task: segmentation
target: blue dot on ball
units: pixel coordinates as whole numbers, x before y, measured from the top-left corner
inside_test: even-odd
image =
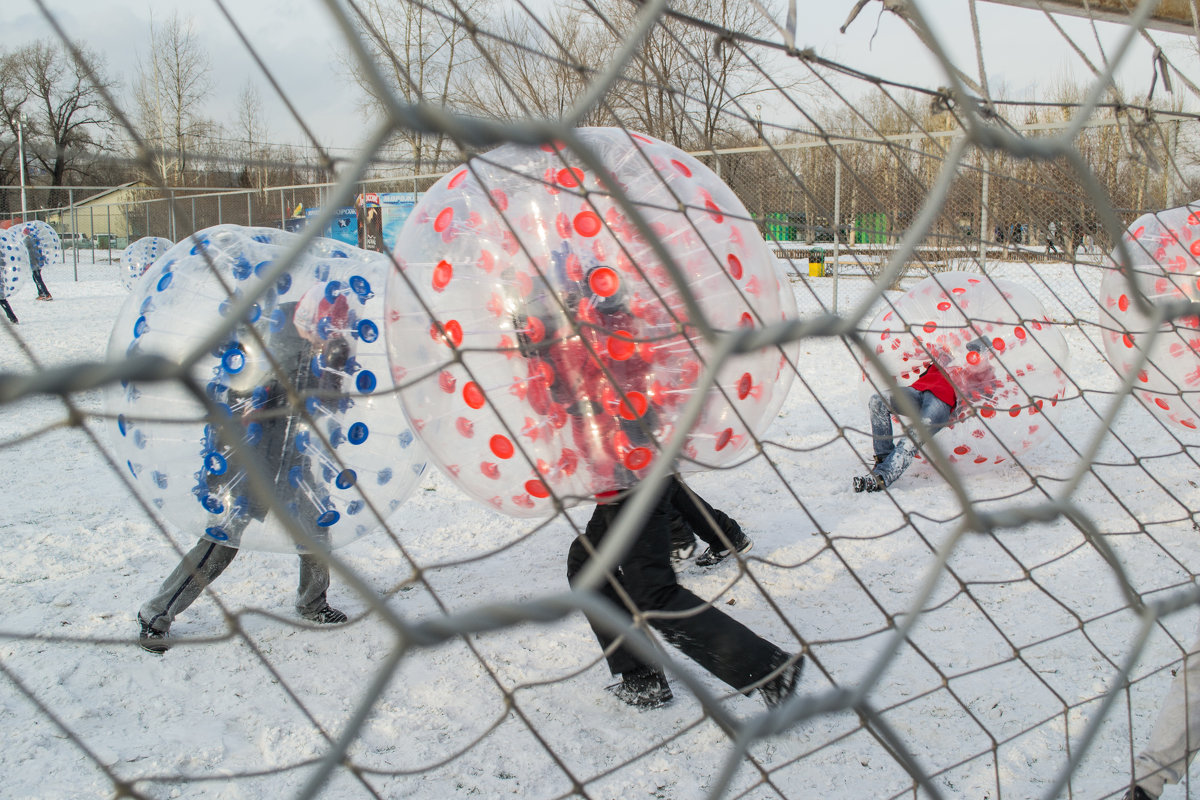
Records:
[[[368,370],[363,370],[357,377],[355,383],[357,388],[360,393],[367,394],[373,392],[377,384],[376,378],[372,372]]]
[[[256,445],[261,441],[263,433],[263,427],[261,423],[256,422],[252,422],[246,426],[244,440],[251,445]]]
[[[378,337],[378,326],[374,324],[371,320],[362,320],[359,324],[357,330],[358,339],[366,343],[372,343],[376,341]]]
[[[214,452],[209,452],[205,457],[205,466],[209,473],[215,475],[222,475],[226,472],[228,467],[227,461],[221,454]]]
[[[353,486],[357,481],[357,477],[355,471],[348,468],[339,473],[335,481],[335,485],[339,489],[347,489]]]
[[[212,526],[205,529],[205,535],[209,538],[218,541],[229,541],[229,535],[223,528],[216,526]]]
[[[369,433],[369,428],[365,423],[359,422],[355,422],[350,427],[348,431],[348,441],[354,445],[359,445],[367,440]]]
[[[336,511],[331,509],[321,514],[316,521],[317,526],[324,528],[334,525],[340,517],[340,514]]]
[[[303,468],[298,465],[290,468],[287,474],[289,484],[294,488],[299,488],[303,480]]]

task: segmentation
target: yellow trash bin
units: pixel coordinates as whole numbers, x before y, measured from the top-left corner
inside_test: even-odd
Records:
[[[812,248],[809,253],[809,273],[810,277],[824,277],[824,272],[825,254],[823,249],[819,248]]]

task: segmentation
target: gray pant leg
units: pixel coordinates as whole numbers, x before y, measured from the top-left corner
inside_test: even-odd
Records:
[[[1200,748],[1200,638],[1186,655],[1184,667],[1178,671],[1162,704],[1148,743],[1135,759],[1135,783],[1156,799],[1161,794],[1165,785],[1178,783],[1187,772],[1189,762]]]
[[[326,593],[330,583],[330,569],[326,557],[321,554],[305,554],[299,556],[300,564],[296,611],[302,616],[315,613],[327,605]]]
[[[237,555],[238,549],[224,546],[208,539],[201,539],[185,556],[162,584],[156,594],[140,608],[139,616],[155,630],[166,632],[178,614],[183,612],[215,578],[219,576]]]

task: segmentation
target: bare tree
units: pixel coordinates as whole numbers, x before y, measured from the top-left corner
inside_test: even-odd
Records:
[[[682,0],[671,5],[675,14],[664,17],[652,30],[610,100],[619,117],[630,127],[635,127],[687,150],[726,145],[756,124],[748,112],[748,106],[772,95],[772,88],[749,46],[716,37],[703,21],[749,37],[766,38],[771,29],[769,20],[752,4],[734,0]],[[594,5],[601,13],[614,48],[630,31],[641,6],[617,0],[597,0]],[[795,89],[795,80],[782,82],[785,88]]]
[[[470,46],[468,30],[476,23],[472,16],[481,14],[487,1],[459,2],[452,0],[432,0],[420,4],[410,3],[398,4],[382,0],[366,0],[355,6],[357,27],[387,85],[387,92],[407,103],[424,102],[443,107],[458,108],[461,100],[456,93],[456,77],[460,80],[479,54]],[[401,156],[411,160],[416,173],[441,167],[449,147],[444,133],[428,134],[418,130],[397,130],[395,143],[401,150]],[[367,110],[373,115],[380,113],[386,101],[358,64],[346,64],[350,72],[367,97]]]
[[[611,54],[611,44],[604,41],[604,31],[597,21],[578,7],[559,5],[551,8],[544,19],[535,20],[508,7],[494,23],[495,31],[477,33],[473,40],[481,55],[480,67],[456,82],[463,106],[477,115],[503,119],[526,117],[560,119],[586,90],[597,70]],[[593,109],[579,122],[583,125],[614,125],[612,113],[605,105]]]
[[[267,184],[268,176],[268,162],[272,155],[272,149],[268,142],[270,134],[262,115],[262,103],[261,96],[254,84],[247,82],[239,96],[234,134],[233,156],[244,163],[240,178],[242,185],[262,191]]]
[[[196,35],[191,17],[183,20],[176,11],[161,28],[151,20],[150,53],[147,63],[139,62],[134,93],[141,127],[147,142],[154,150],[155,178],[165,184],[182,184],[188,180],[190,154],[197,149],[201,138],[211,132],[213,126],[200,110],[211,89],[211,61]]]
[[[0,122],[11,136],[12,146],[1,153],[5,167],[5,183],[18,183],[19,168],[15,151],[18,121],[24,114],[23,133],[26,168],[35,167],[51,186],[64,186],[90,174],[98,152],[106,148],[106,137],[112,126],[112,116],[103,101],[100,89],[112,89],[113,83],[105,76],[103,60],[86,49],[80,51],[84,63],[79,63],[64,48],[50,41],[41,41],[27,45],[0,57]],[[60,197],[48,200],[52,204],[58,204]]]

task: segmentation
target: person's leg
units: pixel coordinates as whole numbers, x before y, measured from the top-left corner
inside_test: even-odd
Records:
[[[746,627],[679,585],[669,559],[669,518],[672,508],[664,493],[620,564],[621,579],[635,605],[644,612],[667,611],[670,617],[652,617],[649,622],[668,642],[709,672],[732,687],[743,691],[765,678],[788,659],[787,654]]]
[[[167,632],[177,615],[183,612],[215,578],[219,576],[238,554],[238,549],[222,545],[207,539],[201,539],[185,556],[161,585],[157,593],[139,609],[139,618],[152,629],[161,633]]]
[[[1136,756],[1134,766],[1134,782],[1155,799],[1162,793],[1165,785],[1178,783],[1186,773],[1190,762],[1200,748],[1200,638],[1185,656],[1184,668],[1178,671],[1163,702],[1146,747]]]
[[[18,320],[6,298],[0,298],[0,308],[2,308],[10,322],[14,324],[18,324]]]
[[[899,478],[910,465],[918,446],[911,436],[905,435],[895,446],[891,453],[876,466],[874,472],[882,481],[885,486],[890,486]],[[918,392],[906,387],[907,392],[920,411],[921,418],[931,437],[947,425],[953,408],[930,392]]]
[[[882,462],[894,449],[895,443],[893,436],[892,414],[895,403],[894,395],[886,399],[880,394],[873,394],[868,402],[869,414],[873,440],[873,451],[876,457],[876,463]],[[915,402],[917,393],[907,387],[900,387],[900,390],[909,392]]]
[[[39,299],[50,299],[51,295],[42,279],[40,270],[32,272],[33,280],[36,287]]]
[[[672,517],[672,525],[676,519],[680,519],[705,543],[716,550],[726,549],[730,544],[736,546],[746,538],[738,523],[722,511],[713,507],[676,476],[671,476],[666,491],[667,501],[676,513]]]
[[[571,543],[567,559],[567,582],[574,588],[576,578],[590,560],[594,551],[598,550],[604,537],[615,518],[617,509],[612,505],[598,504],[584,532]],[[622,646],[610,649],[617,638],[600,626],[588,615],[588,621],[606,657],[611,673],[615,676],[648,668],[644,661]],[[606,582],[597,588],[597,592],[620,609],[625,609],[624,604],[612,583]]]

